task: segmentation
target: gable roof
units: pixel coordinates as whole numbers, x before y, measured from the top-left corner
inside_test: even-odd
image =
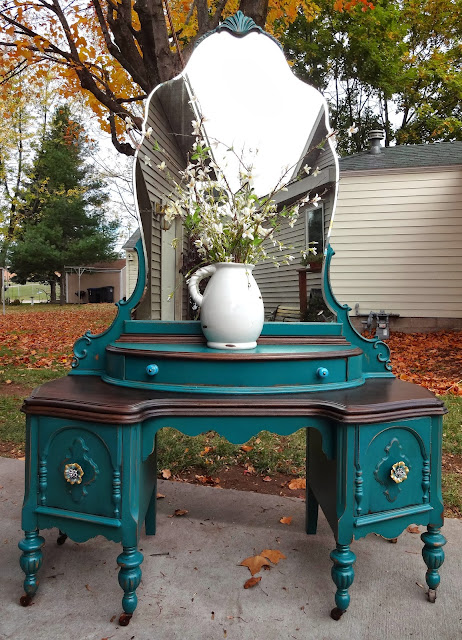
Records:
[[[129,238],[124,245],[123,244],[122,250],[126,250],[133,249],[140,238],[141,236],[140,229],[138,228]]]
[[[353,171],[408,168],[462,165],[462,141],[412,145],[399,145],[391,147],[381,147],[379,154],[372,154],[368,151],[355,154],[339,159],[340,171]]]

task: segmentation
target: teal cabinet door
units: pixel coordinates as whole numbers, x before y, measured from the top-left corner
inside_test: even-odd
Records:
[[[362,515],[428,503],[430,498],[429,491],[430,466],[428,456],[430,432],[430,420],[427,425],[418,429],[403,425],[399,425],[388,427],[362,426],[359,444],[359,460],[363,475],[363,496],[360,506]]]
[[[120,512],[122,479],[121,440],[118,428],[92,427],[92,430],[76,425],[63,425],[50,432],[48,421],[41,429],[39,439],[39,458],[38,462],[39,488],[38,504],[42,506],[112,518],[120,518]]]

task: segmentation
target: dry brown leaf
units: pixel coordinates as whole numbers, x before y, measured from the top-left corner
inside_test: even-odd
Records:
[[[284,517],[279,520],[280,523],[290,525],[292,521],[292,517]]]
[[[253,587],[261,581],[261,577],[252,577],[246,581],[244,585],[244,589],[248,589]]]
[[[274,564],[278,564],[278,562],[282,559],[286,559],[286,557],[281,551],[277,550],[274,550],[266,549],[262,551],[260,555],[267,558]]]
[[[407,527],[407,531],[410,533],[415,534],[419,534],[420,532],[419,526],[411,525]]]
[[[188,510],[182,509],[176,509],[174,512],[174,516],[178,517],[186,515],[188,512]]]
[[[263,481],[266,482],[271,482],[272,480],[270,476],[267,476],[263,478]]]
[[[161,499],[165,498],[165,495],[158,492],[156,496],[157,499]]]
[[[12,380],[10,379],[6,380],[5,382],[7,385],[12,384]]]
[[[243,473],[246,475],[255,474],[255,470],[254,466],[250,464],[245,464],[246,468]]]
[[[305,489],[306,489],[306,478],[297,478],[290,481],[288,486],[290,490]]]
[[[256,555],[247,558],[240,563],[240,566],[247,566],[250,571],[252,576],[259,572],[263,566],[270,566],[268,559],[260,555]]]
[[[170,478],[172,474],[170,470],[168,469],[163,469],[161,473],[162,473],[162,477],[165,479],[169,479]]]
[[[85,586],[88,591],[91,591],[91,586],[90,588],[89,584],[86,584]]]
[[[243,445],[239,448],[245,452],[250,452],[255,447],[248,445]]]

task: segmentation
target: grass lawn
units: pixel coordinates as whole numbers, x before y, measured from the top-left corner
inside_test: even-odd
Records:
[[[7,316],[0,320],[0,455],[24,456],[25,417],[19,410],[23,399],[35,387],[49,380],[66,375],[69,368],[72,344],[87,328],[96,333],[102,331],[112,320],[115,310],[114,305],[83,305],[80,309],[75,305],[62,308],[49,305],[45,308],[34,306],[26,310],[22,307],[9,308]],[[242,474],[268,476],[279,474],[290,476],[303,476],[305,472],[305,435],[303,429],[289,436],[278,436],[264,431],[244,445],[233,445],[214,432],[208,432],[196,437],[189,437],[173,429],[162,429],[158,439],[158,468],[174,475],[189,474],[193,479],[195,473],[205,477],[222,472],[226,468],[238,466]],[[444,418],[443,453],[443,494],[447,515],[462,517],[462,396],[448,394],[443,397],[449,412]]]

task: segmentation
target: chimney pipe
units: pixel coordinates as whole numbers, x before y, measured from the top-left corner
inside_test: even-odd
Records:
[[[369,153],[373,154],[377,154],[381,153],[381,146],[380,141],[384,138],[384,134],[382,130],[371,130],[368,135],[369,143],[370,141],[370,146]]]

